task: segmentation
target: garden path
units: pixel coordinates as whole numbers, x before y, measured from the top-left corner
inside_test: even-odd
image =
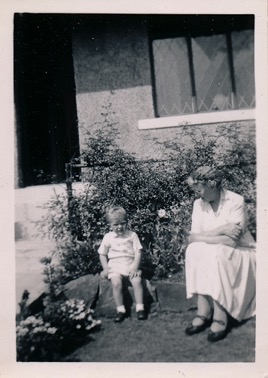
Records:
[[[53,245],[48,242],[43,242],[39,240],[21,240],[16,242],[16,286],[16,312],[20,311],[18,303],[20,302],[23,291],[26,289],[30,294],[29,300],[31,301],[35,299],[44,292],[46,285],[43,280],[44,280],[43,272],[44,270],[44,265],[40,261],[41,258],[49,256]]]

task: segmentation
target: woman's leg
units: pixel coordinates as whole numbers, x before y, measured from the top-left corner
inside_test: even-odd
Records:
[[[200,293],[197,298],[197,309],[198,307],[197,313],[198,315],[203,316],[208,319],[210,318],[212,311],[209,297],[204,295],[200,295]],[[198,326],[202,324],[203,322],[203,320],[197,317],[198,318],[194,318],[192,323],[194,326]]]
[[[214,300],[213,302],[214,306],[214,310],[213,319],[217,320],[224,323],[213,322],[210,328],[213,332],[217,332],[222,331],[227,327],[228,318],[226,310],[216,301]]]
[[[210,302],[211,298],[207,296],[203,295],[198,295],[197,302],[198,310],[197,308],[197,313],[193,320],[189,323],[185,330],[185,333],[190,336],[203,331],[208,327],[210,326],[211,322],[211,318],[212,312]]]

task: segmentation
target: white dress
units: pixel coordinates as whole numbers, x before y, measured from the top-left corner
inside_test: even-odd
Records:
[[[243,197],[230,191],[222,189],[221,193],[221,197],[217,213],[212,210],[212,206],[201,199],[196,200],[194,204],[192,219],[192,232],[196,233],[200,233],[211,230],[219,226],[232,222],[237,223],[239,222],[243,229],[243,233],[236,248],[226,246],[219,244],[208,244],[204,242],[193,242],[187,247],[186,254],[186,282],[187,298],[191,298],[195,294],[199,294],[211,296],[215,300],[222,305],[231,316],[239,321],[247,319],[255,315],[256,289],[256,253],[254,240],[247,228],[246,221],[246,211]]]

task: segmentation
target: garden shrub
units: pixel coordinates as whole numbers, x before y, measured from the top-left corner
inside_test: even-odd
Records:
[[[93,319],[93,310],[86,308],[84,301],[76,299],[68,299],[55,302],[51,302],[46,306],[44,311],[34,315],[31,315],[17,322],[16,331],[17,353],[17,361],[27,362],[32,361],[57,361],[70,345],[74,346],[75,341],[84,341],[92,330],[100,325],[100,320]]]
[[[45,265],[44,273],[48,284],[48,293],[43,302],[43,309],[38,312],[33,314],[27,305],[30,292],[24,291],[20,304],[20,312],[16,318],[16,339],[17,361],[26,362],[44,362],[59,361],[64,354],[74,347],[79,345],[87,340],[90,333],[101,325],[101,321],[93,318],[94,314],[93,309],[87,308],[84,301],[76,298],[66,299],[60,295],[60,288],[58,272],[54,267],[50,258],[45,258],[41,260]]]
[[[249,229],[256,236],[256,226],[255,217],[256,199],[255,186],[256,168],[254,143],[247,140],[240,131],[241,125],[218,126],[214,135],[208,135],[201,130],[187,127],[182,130],[183,139],[163,143],[166,156],[162,161],[151,160],[143,162],[119,148],[116,142],[118,135],[114,125],[110,126],[107,119],[103,127],[87,137],[87,142],[79,160],[85,162],[88,168],[82,179],[90,182],[90,186],[85,184],[83,192],[74,193],[68,215],[68,202],[67,195],[50,200],[47,214],[39,223],[40,228],[57,241],[57,253],[60,255],[64,278],[68,280],[89,273],[95,273],[101,270],[97,250],[103,236],[108,230],[104,217],[106,208],[112,205],[122,205],[129,214],[129,225],[139,236],[144,248],[142,264],[146,277],[165,277],[169,274],[183,269],[187,233],[190,229],[191,217],[194,194],[184,182],[188,174],[201,165],[213,165],[221,168],[225,178],[224,186],[244,196],[249,210]],[[183,144],[183,140],[188,138],[188,144]]]

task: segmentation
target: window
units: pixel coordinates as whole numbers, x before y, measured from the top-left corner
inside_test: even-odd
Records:
[[[254,28],[246,29],[237,28],[232,24],[233,28],[228,24],[227,30],[223,30],[211,32],[211,23],[208,23],[208,28],[205,32],[201,28],[198,32],[198,27],[194,30],[188,30],[184,34],[180,32],[178,37],[173,34],[170,38],[166,35],[162,37],[152,37],[152,49],[156,114],[160,117],[228,110],[255,108],[254,61]]]

